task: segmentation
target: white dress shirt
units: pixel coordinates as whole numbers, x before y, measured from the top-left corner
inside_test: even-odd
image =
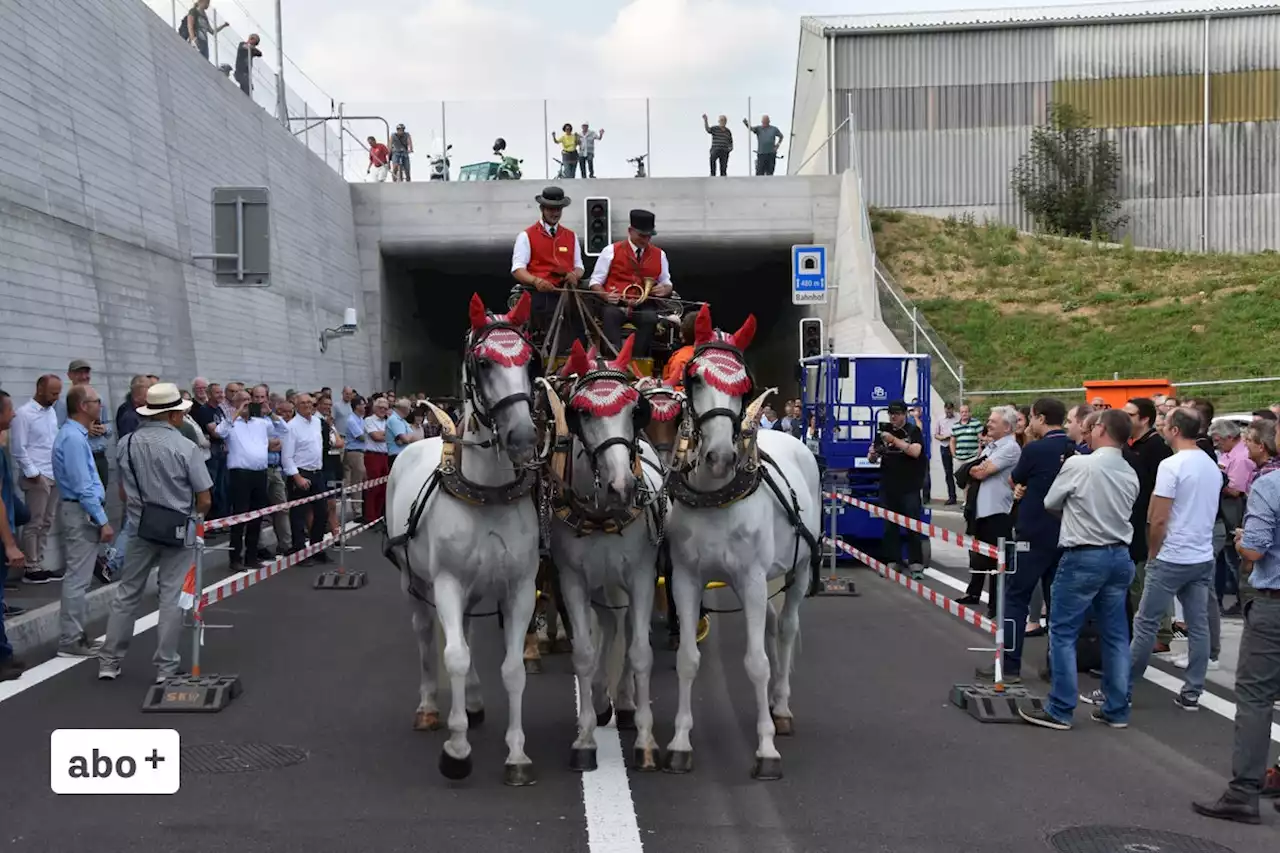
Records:
[[[59,427],[54,407],[44,407],[32,399],[17,409],[11,423],[9,443],[10,452],[23,477],[32,478],[42,475],[50,480],[54,480],[53,459],[53,448]]]
[[[592,287],[603,286],[607,278],[614,256],[614,244],[608,244],[597,258],[589,283]],[[670,284],[671,280],[668,259],[664,250],[651,245],[644,251],[652,251],[656,250],[660,252],[661,272],[655,283],[659,285]],[[632,248],[639,258],[640,249],[635,244],[631,243]]]
[[[302,470],[319,471],[323,466],[323,452],[322,437],[323,419],[315,413],[309,419],[299,414],[289,422],[289,429],[292,439],[282,450],[282,464],[284,475],[295,476]]]
[[[527,267],[531,258],[531,247],[527,232],[523,230],[517,235],[513,251],[511,272]],[[584,269],[580,245],[576,234],[574,234],[573,251],[574,259],[572,269]],[[544,231],[550,235],[552,234],[550,228],[544,220],[538,220]]]
[[[225,440],[228,448],[227,468],[234,469],[261,471],[266,469],[268,461],[268,445],[274,430],[272,422],[267,417],[255,417],[247,419],[241,417],[233,420],[223,420],[216,425],[215,430],[217,435]]]

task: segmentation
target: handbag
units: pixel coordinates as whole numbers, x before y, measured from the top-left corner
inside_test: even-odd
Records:
[[[145,496],[132,459],[132,442],[135,434],[130,434],[126,450],[128,464],[139,492],[142,508],[137,533],[138,537],[151,543],[169,547],[182,547],[186,545],[186,536],[190,514],[184,511],[179,511],[157,504],[149,503]]]

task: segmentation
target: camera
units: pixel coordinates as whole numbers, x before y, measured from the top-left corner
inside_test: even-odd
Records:
[[[248,405],[248,415],[252,418],[262,417],[262,404],[253,402]]]

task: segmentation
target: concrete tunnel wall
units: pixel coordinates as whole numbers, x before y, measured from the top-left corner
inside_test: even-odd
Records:
[[[86,358],[94,366],[94,382],[111,414],[126,395],[130,375],[149,372],[188,387],[192,378],[264,380],[279,388],[372,383],[371,333],[332,342],[323,356],[317,343],[321,329],[340,325],[346,307],[362,308],[350,194],[346,182],[175,34],[169,24],[137,0],[60,0],[53,16],[48,4],[22,0],[4,5],[7,61],[0,71],[0,97],[5,105],[0,140],[0,313],[0,382],[21,404],[42,372],[64,374],[71,359]],[[192,252],[210,252],[211,189],[216,186],[267,186],[271,192],[272,285],[267,288],[215,288],[209,261],[191,261]]]

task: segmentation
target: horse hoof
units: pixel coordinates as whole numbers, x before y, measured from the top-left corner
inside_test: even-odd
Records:
[[[602,727],[607,726],[613,716],[614,710],[612,703],[610,703],[608,707],[603,711],[597,712],[596,717],[596,722],[598,727]]]
[[[630,710],[616,709],[617,730],[622,731],[637,731],[635,709]]]
[[[570,762],[570,770],[577,772],[587,772],[597,770],[597,750],[594,748],[575,748],[571,749]]]
[[[654,748],[649,748],[635,747],[633,754],[633,765],[636,770],[643,772],[652,772],[657,770],[656,751]]]
[[[445,778],[455,781],[466,779],[472,773],[472,758],[468,756],[462,759],[455,758],[447,752],[442,750],[439,765],[440,772]]]
[[[527,675],[538,675],[542,673],[542,664],[540,659],[534,658],[526,658],[524,661],[525,670]]]
[[[781,758],[762,758],[756,757],[751,774],[754,779],[761,781],[777,780],[783,778]]]
[[[474,711],[468,709],[466,712],[468,721],[468,728],[474,728],[479,727],[485,721],[485,710],[482,708]]]
[[[434,731],[443,727],[438,712],[433,711],[429,712],[419,710],[415,715],[413,725],[413,730],[418,731]]]
[[[504,764],[504,784],[514,787],[521,787],[535,785],[537,781],[532,764]]]
[[[668,773],[683,774],[691,772],[693,768],[693,755],[691,751],[668,750],[663,761],[663,770]]]
[[[552,645],[552,653],[559,654],[571,654],[573,650],[572,641],[567,638],[557,638]]]
[[[778,736],[793,736],[793,717],[787,717],[773,716],[773,720],[775,727],[775,734]]]

